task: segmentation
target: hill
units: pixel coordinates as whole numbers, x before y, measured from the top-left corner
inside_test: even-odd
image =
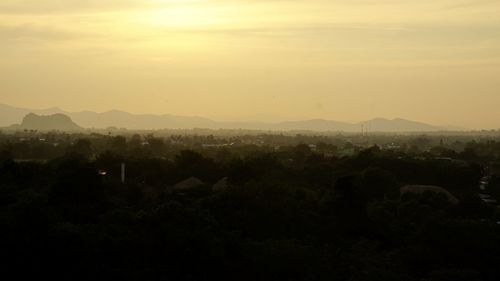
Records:
[[[56,114],[43,116],[32,113],[28,113],[23,119],[21,125],[13,125],[12,128],[19,129],[23,129],[45,131],[49,131],[53,130],[62,131],[79,131],[84,129],[78,125],[71,120],[71,118],[63,114]]]
[[[191,129],[195,128],[218,129],[272,130],[277,131],[326,131],[359,132],[363,128],[372,132],[425,132],[448,131],[465,130],[457,127],[451,127],[437,126],[399,118],[390,120],[382,118],[378,118],[357,123],[339,122],[339,121],[319,119],[292,121],[274,123],[258,122],[221,122],[201,117],[191,116],[181,116],[166,114],[161,115],[145,114],[133,114],[123,111],[114,110],[100,113],[90,111],[74,112],[67,112],[57,108],[52,108],[41,110],[35,110],[18,108],[0,104],[0,126],[8,126],[14,123],[18,123],[26,115],[30,113],[42,115],[64,114],[81,126],[85,128],[106,128],[110,127],[125,128],[133,130],[146,129]],[[73,125],[69,128],[75,128]]]
[[[371,120],[363,122],[358,123],[358,129],[361,125],[366,129],[376,132],[424,132],[441,131],[454,130],[458,128],[456,128],[441,126],[436,126],[420,122],[413,121],[400,118],[393,119],[391,120],[383,118],[376,118]]]

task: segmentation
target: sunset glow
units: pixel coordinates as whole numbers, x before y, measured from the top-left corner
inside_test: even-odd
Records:
[[[113,1],[2,0],[0,6],[0,102],[39,108],[58,106],[70,110],[90,110],[103,111],[116,108],[138,113],[164,113],[204,116],[220,120],[286,120],[320,118],[348,121],[358,121],[378,116],[390,118],[401,117],[439,124],[451,123],[472,128],[496,126],[500,120],[497,110],[500,99],[498,78],[500,74],[500,5],[498,1],[443,0],[433,1],[375,1],[371,0],[343,1],[255,1],[195,0],[191,1],[139,0]]]

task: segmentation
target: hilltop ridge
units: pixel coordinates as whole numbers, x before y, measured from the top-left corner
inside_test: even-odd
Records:
[[[34,113],[28,113],[23,119],[20,125],[12,125],[11,128],[32,130],[47,131],[55,130],[60,131],[80,131],[84,129],[74,122],[73,122],[69,116],[59,113],[54,114],[50,115],[38,115]]]
[[[92,128],[101,129],[110,127],[125,128],[133,130],[146,129],[191,129],[195,128],[216,129],[234,129],[257,130],[286,131],[328,131],[351,132],[369,131],[374,132],[426,132],[449,131],[466,130],[462,128],[446,126],[438,126],[400,118],[391,119],[381,118],[375,118],[370,120],[353,123],[322,119],[316,119],[278,122],[274,123],[266,122],[252,122],[248,121],[234,122],[215,121],[207,118],[195,116],[182,116],[167,114],[158,115],[150,114],[134,114],[118,110],[112,110],[100,113],[90,111],[68,112],[56,107],[43,110],[34,110],[18,108],[0,104],[0,126],[8,126],[14,123],[18,123],[27,115],[31,113],[39,116],[63,114],[76,123],[71,125],[59,126],[73,130],[84,128]]]

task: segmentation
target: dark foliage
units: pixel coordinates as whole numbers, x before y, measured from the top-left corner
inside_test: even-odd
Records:
[[[485,165],[491,161],[488,146],[469,144],[467,150],[454,154],[444,149],[432,149],[415,155],[415,151],[389,151],[375,146],[367,149],[355,148],[360,152],[345,156],[337,155],[340,145],[325,140],[316,147],[302,145],[273,148],[245,145],[199,150],[194,137],[191,145],[180,146],[164,139],[137,135],[130,137],[91,137],[79,140],[57,140],[63,152],[51,146],[39,151],[40,155],[52,155],[43,161],[19,161],[20,145],[31,151],[38,149],[37,141],[25,143],[4,142],[0,156],[0,269],[3,276],[13,276],[17,279],[112,280],[374,280],[444,281],[451,280],[500,280],[500,228],[497,224],[499,213],[496,206],[486,204],[478,198],[480,180],[485,174]],[[435,185],[445,188],[461,201],[456,205],[443,194],[429,192],[400,196],[399,187],[410,184]],[[177,183],[194,176],[202,183],[188,187],[176,187]],[[499,196],[498,177],[492,177],[489,188],[493,197]],[[465,157],[452,160],[437,158],[431,154],[461,155]],[[121,163],[126,165],[126,182],[121,182]],[[228,178],[222,188],[212,188],[221,178]]]

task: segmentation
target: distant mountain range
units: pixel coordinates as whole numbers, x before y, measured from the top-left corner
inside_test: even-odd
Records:
[[[328,131],[359,132],[363,129],[375,132],[427,132],[464,130],[463,128],[444,126],[438,126],[402,119],[390,119],[379,118],[357,123],[351,123],[319,119],[273,123],[259,122],[221,122],[201,117],[194,117],[170,115],[134,114],[122,111],[114,110],[101,113],[88,111],[78,112],[69,112],[56,108],[52,108],[41,110],[26,109],[0,104],[0,127],[5,127],[22,122],[20,127],[33,126],[37,128],[65,130],[77,130],[82,128],[93,128],[100,129],[112,127],[132,129],[190,129],[195,128],[218,129],[272,130],[279,131]],[[54,115],[49,118],[40,118],[41,116]],[[62,116],[66,116],[69,119],[64,121]]]

